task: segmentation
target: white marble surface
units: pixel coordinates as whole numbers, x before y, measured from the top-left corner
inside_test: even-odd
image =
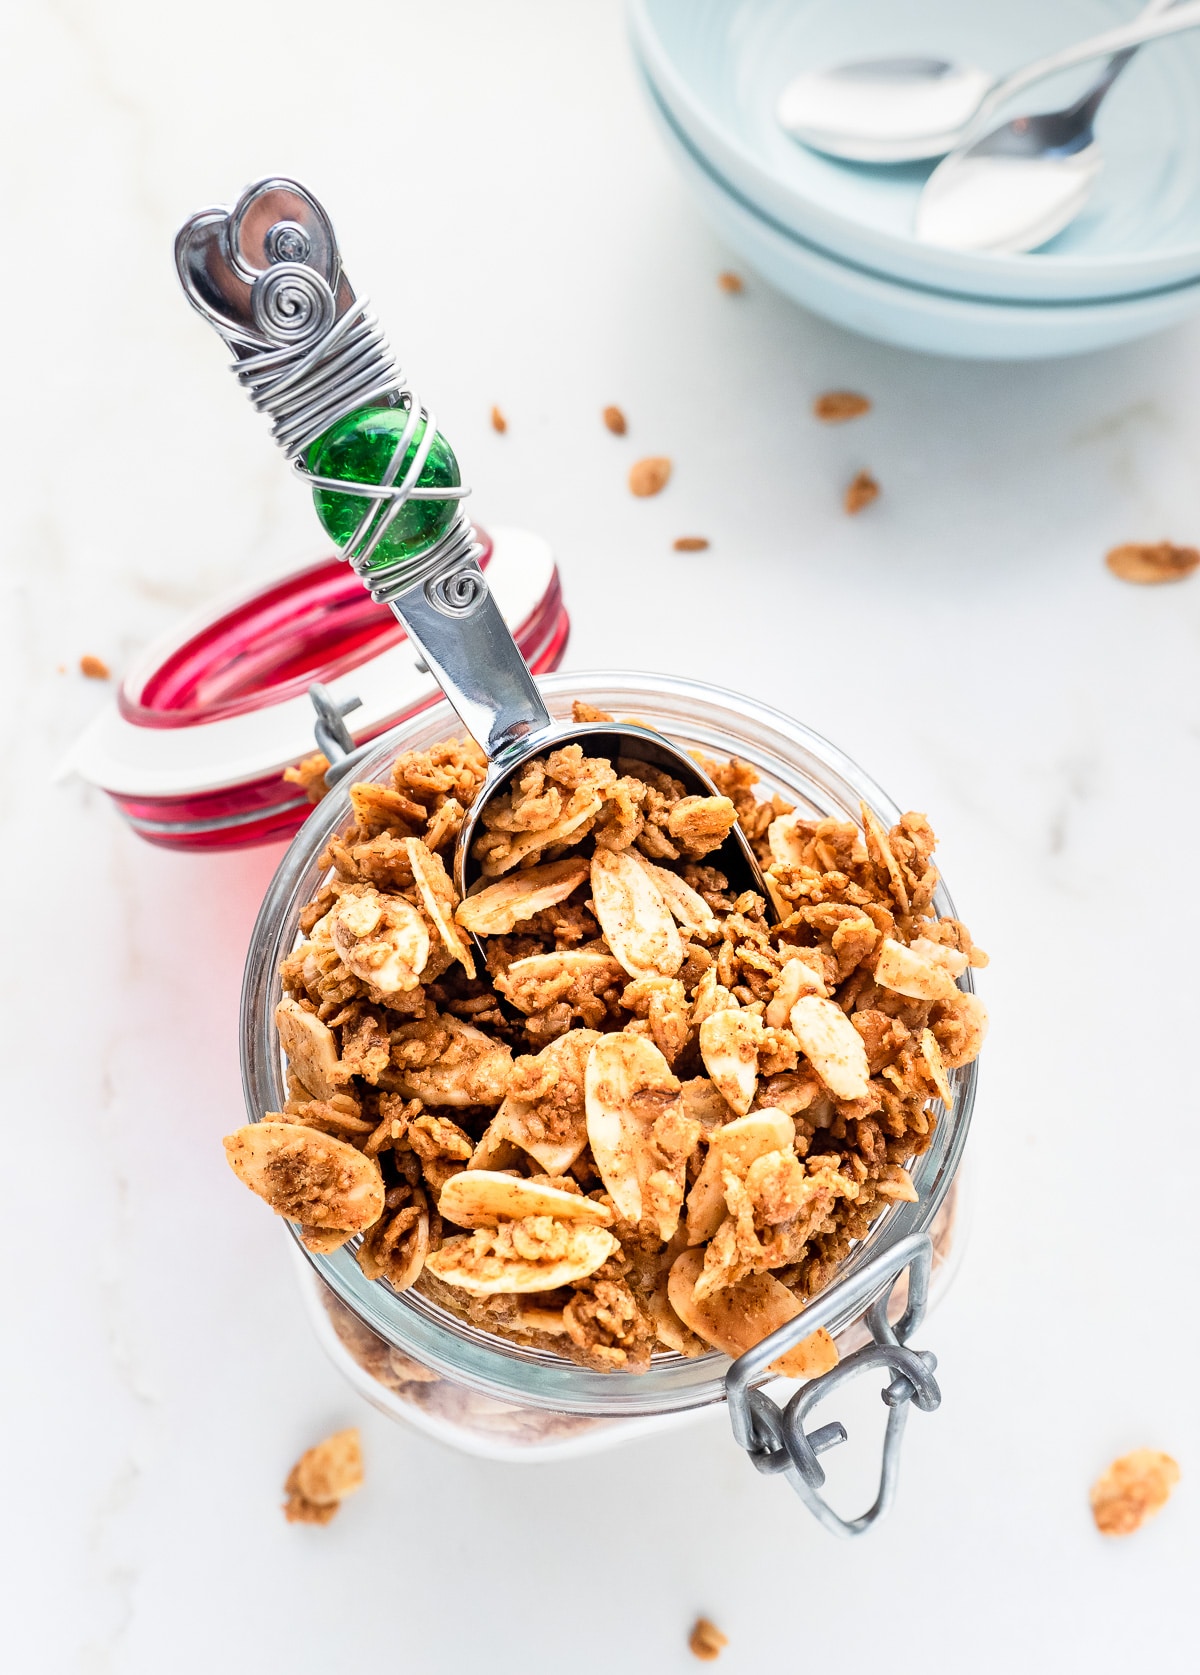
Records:
[[[731,1636],[721,1668],[996,1672],[1191,1668],[1198,1511],[1195,990],[1199,582],[1141,592],[1110,578],[1101,554],[1119,539],[1195,540],[1200,326],[1092,359],[1024,367],[955,365],[893,352],[827,328],[753,282],[731,299],[714,282],[728,261],[677,188],[640,107],[614,0],[361,0],[355,7],[210,5],[194,14],[141,0],[19,0],[4,24],[6,280],[4,678],[14,694],[4,766],[10,886],[3,976],[7,1019],[3,1559],[6,1665],[16,1675],[205,1675],[212,1670],[685,1671],[689,1621],[704,1610]],[[696,672],[785,706],[837,739],[905,803],[931,812],[958,904],[994,960],[982,986],[995,1016],[972,1147],[975,1223],[958,1287],[922,1336],[940,1355],[944,1408],[910,1425],[899,1506],[887,1526],[851,1550],[822,1536],[782,1484],[755,1476],[716,1415],[691,1431],[571,1465],[520,1470],[451,1456],[360,1406],[320,1354],[302,1317],[281,1229],[228,1176],[218,1138],[241,1119],[234,1030],[243,946],[277,851],[182,859],[144,846],[84,787],[48,788],[48,767],[109,693],[72,672],[84,651],[121,665],[185,607],[323,543],[307,506],[173,281],[170,238],[184,215],[272,169],[304,177],[332,206],[345,250],[467,465],[482,517],[536,524],[556,543],[575,627],[569,660]],[[1142,1444],[1176,1453],[1185,1481],[1162,1518],[1127,1543],[1104,1543],[1090,1527],[1085,1490],[1111,1456]],[[332,1426],[363,1426],[368,1486],[327,1530],[286,1526],[279,1488],[293,1457]],[[829,385],[867,390],[875,413],[841,430],[814,425],[809,400]],[[629,497],[626,465],[644,451],[676,460],[670,490],[651,502]],[[853,523],[838,510],[842,483],[862,464],[880,477],[883,500]],[[610,400],[626,407],[631,434],[615,441],[597,417]],[[674,555],[673,536],[710,536],[707,554]],[[507,437],[488,428],[493,401],[509,415]]]

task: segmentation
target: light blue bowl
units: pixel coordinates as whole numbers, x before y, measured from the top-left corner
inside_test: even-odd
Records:
[[[1200,276],[1200,30],[1147,48],[1129,66],[1101,111],[1097,129],[1107,164],[1085,213],[1043,250],[1023,256],[954,252],[919,243],[910,233],[917,196],[931,164],[868,168],[823,157],[788,138],[774,118],[778,94],[797,71],[864,57],[911,51],[942,55],[998,72],[1133,16],[1138,0],[806,0],[629,0],[630,24],[638,56],[660,99],[697,152],[745,201],[787,231],[882,277],[980,297],[1043,301],[1122,297],[1185,283]],[[1033,89],[1024,108],[1052,108],[1070,98],[1093,73],[1090,67]]]
[[[1022,360],[1080,353],[1136,339],[1180,322],[1200,310],[1200,280],[1161,291],[1117,299],[1058,304],[993,301],[902,283],[846,263],[787,232],[751,207],[700,158],[648,86],[649,102],[669,152],[701,209],[720,236],[771,284],[809,309],[866,336],[908,348],[959,358]]]

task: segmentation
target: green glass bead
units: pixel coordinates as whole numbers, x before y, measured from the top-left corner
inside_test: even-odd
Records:
[[[407,410],[399,407],[373,407],[353,413],[340,420],[309,448],[305,463],[316,476],[377,485],[387,471],[407,421]],[[407,500],[370,556],[369,569],[423,553],[445,533],[457,515],[458,501],[416,498]],[[365,498],[316,487],[313,492],[315,508],[327,532],[343,547],[354,534],[370,504]],[[440,433],[436,433],[416,483],[420,488],[457,487],[462,482],[454,453]],[[423,418],[418,424],[395,481],[402,479],[427,428]],[[348,557],[356,557],[370,538],[382,514],[378,512]]]

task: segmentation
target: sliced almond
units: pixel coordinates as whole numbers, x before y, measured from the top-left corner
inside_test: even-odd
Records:
[[[824,1084],[837,1099],[851,1100],[864,1097],[868,1091],[869,1070],[865,1044],[850,1020],[832,1000],[811,995],[801,997],[791,1008],[790,1027],[801,1049]]]
[[[590,878],[595,911],[609,947],[626,972],[635,978],[652,975],[674,976],[684,961],[683,945],[671,913],[656,883],[629,853],[597,849],[591,860]]]
[[[310,1094],[321,1100],[329,1100],[348,1078],[340,1070],[338,1050],[332,1031],[312,1013],[303,1008],[290,996],[280,1000],[275,1012],[275,1022],[281,1045],[293,1072]]]
[[[620,1217],[636,1225],[642,1218],[643,1184],[656,1166],[648,1154],[648,1134],[658,1111],[646,1095],[678,1093],[680,1086],[662,1053],[646,1038],[623,1032],[601,1036],[590,1051],[585,1080],[587,1133],[596,1167]]]
[[[713,1347],[734,1358],[753,1347],[778,1328],[797,1318],[803,1311],[793,1294],[769,1273],[754,1274],[696,1304],[693,1293],[704,1264],[704,1251],[692,1248],[675,1259],[668,1283],[668,1298],[676,1314],[690,1330]],[[819,1329],[770,1364],[769,1371],[783,1377],[811,1379],[831,1370],[839,1361],[837,1346],[827,1331]]]
[[[485,859],[481,869],[485,876],[497,877],[509,872],[527,856],[558,844],[572,841],[581,828],[594,818],[603,805],[603,797],[589,787],[580,787],[572,796],[559,819],[541,830],[515,834],[508,845]]]
[[[554,862],[521,872],[471,894],[458,907],[455,917],[459,925],[475,935],[487,936],[511,933],[517,924],[566,899],[589,876],[589,862],[582,857]]]
[[[903,914],[908,913],[910,906],[910,900],[902,872],[891,848],[887,832],[874,812],[865,802],[860,802],[860,808],[868,857],[877,870],[881,869],[887,874],[893,898]]]
[[[528,1302],[522,1302],[517,1306],[514,1324],[521,1329],[553,1335],[566,1335],[567,1327],[562,1309],[553,1309]]]
[[[441,1015],[438,1021],[452,1037],[449,1047],[440,1059],[425,1067],[406,1066],[392,1071],[388,1084],[409,1098],[418,1098],[430,1105],[458,1108],[476,1105],[498,1105],[505,1095],[512,1068],[511,1049],[475,1027],[451,1015]]]
[[[711,966],[703,974],[696,988],[693,1000],[692,1017],[694,1025],[699,1026],[706,1018],[721,1010],[738,1010],[739,1003],[729,990],[719,983],[715,966]]]
[[[760,1015],[739,1009],[724,1009],[710,1014],[700,1025],[699,1042],[702,1059],[712,1082],[734,1111],[741,1115],[749,1111],[756,1091],[758,1071],[758,1050],[763,1041],[764,1027]]]
[[[587,1146],[585,1083],[587,1061],[593,1045],[601,1038],[596,1031],[575,1028],[549,1043],[536,1058],[537,1065],[548,1065],[555,1071],[554,1086],[545,1099],[529,1101],[509,1093],[484,1138],[500,1142],[501,1136],[531,1156],[548,1175],[566,1174]]]
[[[942,963],[891,938],[885,938],[881,944],[874,971],[875,982],[881,986],[909,998],[930,1001],[952,999],[958,992],[954,978]]]
[[[445,1283],[481,1297],[502,1293],[537,1293],[576,1283],[592,1273],[620,1248],[617,1239],[604,1228],[550,1218],[536,1217],[490,1229],[482,1229],[449,1239],[426,1259],[426,1268]]]
[[[403,842],[411,864],[415,883],[426,912],[448,952],[461,963],[469,979],[475,977],[475,963],[468,944],[455,923],[455,910],[458,904],[457,894],[440,856],[431,851],[421,839],[409,837]]]
[[[905,1202],[919,1202],[919,1195],[907,1170],[898,1165],[888,1165],[874,1185],[877,1195],[886,1199]]]
[[[909,946],[912,952],[919,954],[933,963],[942,966],[955,980],[967,969],[970,963],[969,956],[958,949],[925,937],[914,938]]]
[[[463,1228],[497,1227],[504,1221],[544,1215],[601,1225],[610,1225],[613,1216],[607,1207],[587,1197],[539,1182],[505,1173],[477,1170],[449,1177],[442,1189],[437,1207],[444,1218]]]
[[[625,852],[646,872],[657,888],[670,912],[682,927],[693,934],[712,935],[718,931],[719,923],[702,896],[674,871],[651,862],[634,849]]]
[[[706,1352],[710,1346],[687,1327],[678,1315],[671,1304],[668,1293],[668,1282],[665,1278],[648,1300],[649,1313],[654,1323],[658,1339],[663,1346],[689,1358],[693,1358]]]
[[[616,984],[623,984],[627,974],[622,966],[612,955],[593,950],[563,950],[534,955],[514,961],[496,981],[496,986],[513,1005],[526,1014],[541,1012],[572,993],[579,986],[594,994]]]
[[[689,1244],[696,1245],[712,1237],[725,1216],[724,1175],[728,1171],[743,1179],[755,1159],[773,1152],[793,1149],[795,1140],[795,1124],[785,1113],[772,1109],[764,1109],[738,1118],[711,1132],[705,1161],[687,1199],[687,1228]]]
[[[930,1030],[925,1029],[920,1036],[921,1054],[930,1078],[933,1082],[948,1112],[953,1104],[953,1093],[941,1051],[937,1041]]]
[[[507,1125],[502,1122],[503,1105],[496,1116],[484,1131],[467,1166],[468,1170],[506,1170],[518,1166],[522,1159],[522,1150],[507,1134]],[[557,1170],[548,1170],[549,1173],[561,1173]]]
[[[786,960],[777,978],[775,994],[765,1010],[765,1021],[768,1026],[779,1029],[788,1028],[791,1010],[797,999],[806,994],[827,996],[828,991],[822,978],[804,961],[798,958]]]
[[[343,896],[328,917],[332,942],[348,971],[384,995],[406,992],[416,987],[429,957],[429,936],[422,914],[403,897],[382,894],[370,887],[363,891]]]
[[[809,833],[802,828],[810,825],[799,813],[780,815],[770,823],[767,831],[768,845],[772,861],[779,866],[801,866]]]
[[[352,1146],[316,1129],[284,1122],[248,1124],[225,1137],[223,1142],[228,1162],[241,1181],[271,1206],[275,1213],[314,1229],[361,1231],[373,1224],[384,1211],[384,1188],[378,1165]]]

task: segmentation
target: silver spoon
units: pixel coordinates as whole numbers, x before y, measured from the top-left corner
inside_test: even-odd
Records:
[[[786,86],[777,104],[777,119],[789,134],[811,148],[842,159],[868,163],[901,163],[944,156],[985,125],[1006,102],[1039,81],[1090,59],[1115,53],[1191,25],[1170,19],[1151,29],[1156,17],[1170,7],[1173,0],[1151,0],[1136,19],[996,78],[973,66],[961,66],[933,57],[904,57],[863,61],[800,75]]]
[[[456,849],[454,873],[464,895],[479,872],[469,852],[483,810],[530,758],[578,741],[588,754],[647,762],[682,782],[688,795],[717,796],[716,786],[689,755],[657,732],[635,723],[553,721],[476,562],[481,549],[462,507],[457,467],[429,412],[419,405],[391,353],[365,298],[356,295],[345,274],[329,217],[311,193],[293,181],[273,177],[248,188],[233,209],[211,208],[190,218],[176,238],[176,269],[191,304],[215,327],[235,356],[234,371],[258,408],[271,416],[276,439],[327,511],[331,495],[364,511],[341,548],[374,600],[391,608],[463,723],[489,757],[488,774],[464,821]],[[361,414],[398,435],[390,458],[370,476],[328,475],[328,433]],[[317,688],[314,697],[327,754],[338,757],[326,777],[332,786],[377,742],[355,749],[343,717],[351,708]],[[709,859],[726,874],[735,893],[752,888],[774,909],[755,856],[738,824]],[[402,540],[400,517],[433,502],[442,521],[414,544]],[[435,486],[418,480],[440,448],[454,466]]]
[[[1114,55],[1090,89],[1064,110],[1015,117],[976,139],[967,139],[936,167],[922,189],[915,211],[915,233],[925,242],[953,249],[1011,254],[1037,249],[1065,228],[1083,210],[1104,161],[1094,130],[1095,116],[1107,94],[1138,48],[1130,45]],[[1178,6],[1162,22],[1180,30],[1200,24],[1200,6]]]

